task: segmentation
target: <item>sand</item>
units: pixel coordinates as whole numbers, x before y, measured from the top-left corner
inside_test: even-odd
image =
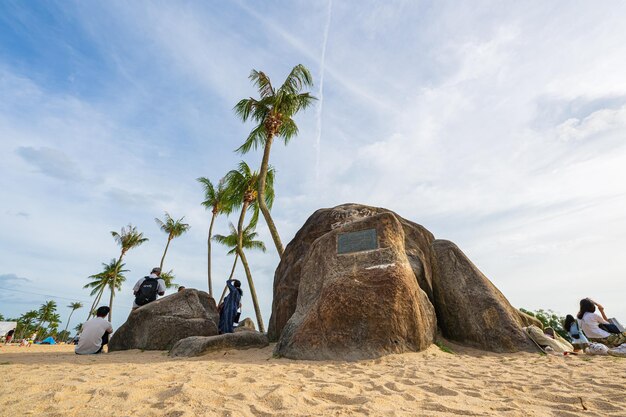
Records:
[[[220,352],[193,359],[167,357],[165,352],[129,351],[90,356],[76,356],[71,346],[0,347],[0,416],[96,416],[342,416],[362,415],[381,416],[626,416],[626,359],[607,357],[559,357],[528,353],[512,354],[491,354],[450,344],[455,354],[446,353],[434,346],[423,352],[388,356],[381,359],[349,363],[295,361],[272,358],[272,349]]]

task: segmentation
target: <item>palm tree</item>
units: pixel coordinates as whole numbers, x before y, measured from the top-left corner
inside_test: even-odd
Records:
[[[281,258],[284,251],[282,243],[265,201],[270,152],[274,137],[281,137],[284,141],[285,145],[298,134],[298,128],[293,118],[296,113],[309,107],[316,98],[307,92],[301,92],[304,87],[311,87],[313,84],[311,75],[307,68],[300,64],[294,67],[282,85],[277,90],[273,87],[269,78],[266,74],[260,71],[252,70],[249,78],[257,88],[260,95],[259,99],[250,98],[239,100],[234,109],[236,113],[244,122],[250,119],[257,123],[242,146],[236,150],[244,154],[263,145],[264,151],[259,174],[258,201],[260,209],[265,219],[279,255]]]
[[[249,166],[242,160],[238,166],[238,170],[232,170],[225,176],[227,185],[229,199],[234,209],[241,207],[241,213],[239,218],[237,231],[238,233],[237,252],[241,260],[245,270],[256,314],[259,331],[264,332],[264,327],[256,293],[252,277],[246,257],[243,251],[243,241],[244,221],[247,210],[252,209],[253,213],[249,226],[255,227],[258,220],[258,210],[259,212],[258,199],[259,173],[251,170]],[[269,167],[267,174],[267,186],[264,203],[271,208],[274,198],[274,190],[273,186],[274,178],[274,171],[273,167]]]
[[[35,333],[39,333],[44,323],[54,321],[57,305],[55,301],[51,300],[52,301],[47,301],[43,304],[42,304],[37,313],[38,314],[39,322],[36,328]]]
[[[162,270],[164,261],[170,242],[175,238],[180,236],[189,230],[190,226],[189,224],[182,223],[184,216],[177,220],[172,219],[170,215],[165,211],[165,222],[155,217],[155,221],[162,231],[168,234],[168,238],[166,246],[161,260],[160,267]]]
[[[117,263],[119,268],[126,252],[133,248],[137,247],[149,240],[143,237],[143,233],[138,232],[136,228],[130,224],[126,228],[122,227],[120,234],[111,230],[111,234],[121,248],[121,252]],[[110,290],[111,290],[109,306],[110,309],[108,317],[109,322],[111,322],[113,301],[115,293],[115,289],[121,289],[121,281],[119,285],[115,284],[110,285]],[[114,276],[115,277],[114,281],[117,281],[117,270]]]
[[[177,286],[174,282],[175,276],[172,270],[166,272],[162,272],[158,278],[163,279],[166,288],[169,289]]]
[[[216,188],[208,178],[204,177],[201,177],[196,180],[203,185],[205,198],[202,204],[207,210],[211,209],[212,215],[208,233],[207,246],[207,265],[208,281],[209,295],[213,298],[211,272],[211,246],[212,232],[215,219],[219,214],[231,214],[232,208],[228,201],[224,179],[220,180]]]
[[[237,251],[238,233],[233,224],[229,222],[229,226],[230,234],[226,236],[217,234],[212,238],[217,242],[231,249],[227,254],[234,254],[235,256],[234,262],[228,280],[232,279],[234,274],[236,265],[239,257]],[[266,246],[262,241],[254,240],[258,235],[249,224],[243,231],[242,240],[242,249],[258,249],[266,253]],[[220,298],[220,303],[223,299],[227,288],[226,286]]]
[[[71,302],[67,307],[72,309],[65,327],[64,332],[67,332],[68,327],[71,320],[72,315],[74,311],[83,307],[83,304],[80,302]]]
[[[20,335],[19,339],[22,339],[26,333],[27,333],[31,330],[31,326],[34,321],[39,317],[38,311],[32,310],[23,314],[19,319],[19,324],[21,324]]]
[[[98,305],[104,292],[107,288],[111,289],[112,288],[121,289],[121,283],[125,281],[125,276],[122,274],[129,271],[124,269],[125,264],[113,258],[109,263],[102,263],[103,270],[100,273],[89,276],[92,281],[85,285],[83,288],[90,289],[92,290],[90,294],[92,296],[96,295],[88,314],[87,320],[94,315]]]
[[[79,324],[75,326],[74,330],[78,333],[82,332],[82,329],[83,323],[79,323]]]

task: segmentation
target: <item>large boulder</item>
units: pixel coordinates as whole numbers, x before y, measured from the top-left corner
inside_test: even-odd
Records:
[[[268,328],[268,335],[271,341],[278,341],[284,327],[295,311],[296,307],[303,263],[313,244],[317,239],[336,229],[356,221],[383,213],[388,213],[394,216],[402,226],[404,233],[406,256],[421,288],[432,301],[432,275],[430,263],[431,253],[430,245],[434,239],[433,235],[422,226],[407,220],[387,209],[350,203],[331,208],[320,209],[313,213],[285,249],[275,273],[274,281],[272,311]]]
[[[242,332],[230,333],[214,336],[205,337],[201,336],[193,336],[180,340],[174,345],[169,353],[170,357],[186,357],[199,356],[213,351],[231,349],[238,349],[263,348],[269,345],[267,335],[256,331],[244,331]]]
[[[512,307],[506,299],[454,244],[444,241],[436,241],[429,231],[387,209],[354,204],[346,204],[332,208],[321,209],[313,213],[287,246],[275,273],[273,302],[268,334],[271,341],[278,341],[275,353],[291,358],[314,359],[356,359],[380,356],[386,353],[423,349],[431,343],[437,323],[442,334],[454,341],[493,351],[532,350],[531,345],[522,330],[522,324],[536,321]],[[339,253],[339,241],[352,232],[363,233],[364,239],[378,238],[375,247]]]
[[[448,339],[487,350],[499,352],[513,352],[521,350],[535,350],[522,329],[523,324],[519,310],[513,308],[504,296],[478,269],[454,243],[444,240],[435,240],[432,245],[433,249],[433,264],[434,268],[433,291],[438,324],[444,337]]]
[[[424,350],[433,342],[436,331],[435,311],[426,294],[420,287],[414,271],[415,267],[407,255],[404,226],[395,214],[386,210],[373,210],[359,220],[354,219],[333,224],[331,229],[311,243],[303,259],[298,261],[298,279],[292,279],[292,285],[298,282],[296,309],[284,327],[275,351],[278,355],[294,359],[334,359],[353,360],[378,357],[385,354]],[[342,252],[339,242],[343,236],[362,231],[371,232],[373,247],[363,250]],[[414,252],[419,264],[420,275],[429,269],[422,264],[421,254],[427,253],[415,242],[411,249],[418,248],[420,252]],[[273,312],[274,326],[276,326],[276,317]]]
[[[109,351],[115,351],[132,349],[155,350],[169,350],[177,341],[192,336],[210,336],[218,334],[218,321],[219,317],[214,299],[205,292],[191,289],[184,290],[162,298],[132,311],[127,320],[114,334],[109,343]]]

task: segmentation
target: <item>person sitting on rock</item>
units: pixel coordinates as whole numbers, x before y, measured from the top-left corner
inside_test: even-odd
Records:
[[[572,340],[571,342],[574,348],[575,352],[586,348],[589,344],[588,340],[580,329],[577,321],[573,316],[568,314],[565,318],[563,326],[565,331],[567,331],[569,335]]]
[[[234,322],[239,321],[234,318],[238,309],[241,308],[241,298],[243,294],[241,288],[241,282],[236,279],[226,281],[229,293],[220,304],[218,308],[219,314],[219,334],[228,333],[234,333]]]
[[[605,314],[603,306],[588,298],[580,300],[580,310],[577,316],[581,323],[581,328],[590,341],[601,343],[609,347],[616,347],[626,343],[626,332],[618,333],[611,333],[603,329],[601,325],[610,325],[609,320]],[[596,312],[596,305],[602,316],[601,318]]]
[[[104,345],[108,344],[109,338],[109,334],[113,332],[111,323],[105,319],[110,310],[108,306],[102,306],[97,309],[95,317],[89,320],[82,325],[82,329],[78,343],[75,348],[75,354],[96,354],[101,353]]]
[[[133,310],[156,300],[157,296],[164,296],[166,287],[164,280],[160,278],[161,272],[161,268],[155,266],[152,270],[150,275],[142,278],[137,282],[133,288],[135,298],[132,309]]]

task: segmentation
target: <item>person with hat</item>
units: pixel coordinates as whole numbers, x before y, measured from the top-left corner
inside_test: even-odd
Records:
[[[133,288],[135,298],[132,309],[136,309],[151,302],[156,300],[158,296],[163,296],[166,290],[165,281],[160,277],[162,268],[156,267],[151,270],[150,275],[142,278],[137,282]]]

